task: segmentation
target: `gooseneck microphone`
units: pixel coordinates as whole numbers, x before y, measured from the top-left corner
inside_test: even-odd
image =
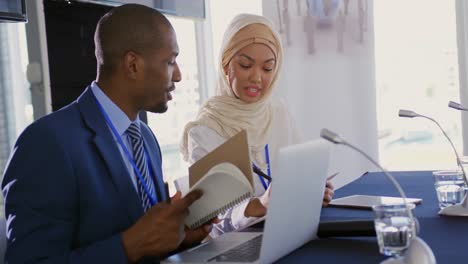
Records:
[[[458,103],[453,101],[449,101],[448,107],[449,106],[451,108],[452,108],[463,111],[468,111],[468,109],[463,106],[462,105]]]
[[[460,157],[452,141],[444,130],[438,122],[434,119],[430,117],[416,113],[410,110],[405,110],[401,109],[403,110],[399,110],[399,116],[409,118],[419,117],[424,118],[430,120],[436,124],[440,129],[446,138],[449,142],[456,156],[457,163],[461,170],[463,175],[464,182],[468,185],[468,179],[464,169],[461,163]],[[449,206],[439,211],[439,214],[443,215],[464,216],[468,216],[468,195],[465,195],[464,199],[460,204]],[[468,111],[459,104],[451,101],[449,103],[449,107],[454,108],[459,110]]]
[[[320,136],[325,139],[333,143],[347,146],[358,152],[380,169],[393,184],[398,191],[403,200],[410,218],[414,220],[413,214],[412,213],[408,206],[405,193],[404,192],[399,184],[392,175],[387,172],[382,166],[366,153],[360,149],[349,143],[345,140],[335,133],[325,128],[321,130]]]
[[[337,134],[325,128],[321,130],[320,136],[325,139],[335,144],[343,145],[349,147],[362,155],[381,170],[393,184],[400,194],[403,199],[408,215],[412,220],[415,223],[416,233],[419,231],[419,226],[417,221],[409,208],[407,201],[406,196],[403,190],[399,184],[393,176],[389,173],[376,161],[359,148],[351,144]],[[420,238],[416,236],[413,239],[410,246],[402,258],[394,259],[390,259],[380,263],[405,264],[435,264],[436,262],[435,257],[432,251],[428,245]]]
[[[415,111],[401,109],[400,111],[399,109],[399,116],[401,117],[410,118],[419,117],[424,118],[430,120],[436,124],[442,132],[443,134],[449,142],[455,154],[457,162],[457,164],[460,168],[463,174],[465,183],[468,185],[468,181],[463,166],[462,166],[460,157],[451,139],[450,138],[438,122],[434,119],[430,117],[413,112]]]

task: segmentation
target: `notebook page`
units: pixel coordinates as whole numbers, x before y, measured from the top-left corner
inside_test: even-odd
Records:
[[[190,229],[196,228],[220,214],[249,198],[253,195],[253,190],[249,182],[239,169],[233,165],[228,163],[222,163],[215,166],[190,189],[201,189],[203,192],[203,196],[189,207],[190,212],[185,221],[185,223]]]

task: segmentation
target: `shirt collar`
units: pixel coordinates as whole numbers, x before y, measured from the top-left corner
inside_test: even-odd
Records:
[[[136,123],[139,128],[140,126],[140,121],[138,115],[134,122],[132,122],[124,112],[107,96],[97,84],[94,80],[91,85],[91,89],[96,98],[106,112],[117,131],[121,136],[123,135],[131,124],[131,123]]]

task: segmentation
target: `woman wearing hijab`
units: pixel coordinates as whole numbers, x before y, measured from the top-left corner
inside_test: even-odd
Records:
[[[203,157],[243,129],[247,130],[252,159],[255,166],[270,174],[270,164],[274,164],[279,148],[301,142],[301,136],[290,114],[284,104],[272,100],[271,95],[276,85],[282,62],[282,48],[279,35],[273,28],[271,22],[265,17],[247,14],[242,14],[235,17],[231,22],[224,36],[218,68],[219,76],[216,96],[209,98],[201,108],[196,120],[187,124],[185,128],[181,144],[181,151],[186,161],[193,163]],[[269,183],[260,177],[254,177],[254,185],[256,197],[229,210],[223,215],[219,217],[220,223],[214,226],[212,235],[216,236],[220,234],[242,228],[258,218],[265,215],[269,199]],[[328,181],[323,203],[324,207],[329,203],[333,195],[333,186]]]

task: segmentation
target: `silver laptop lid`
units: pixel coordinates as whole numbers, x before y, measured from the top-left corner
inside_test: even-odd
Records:
[[[326,181],[330,152],[330,144],[324,140],[318,139],[304,143],[286,147],[281,149],[272,171],[273,177],[270,202],[265,225],[260,257],[260,263],[271,263],[286,255],[311,240],[316,238]]]

